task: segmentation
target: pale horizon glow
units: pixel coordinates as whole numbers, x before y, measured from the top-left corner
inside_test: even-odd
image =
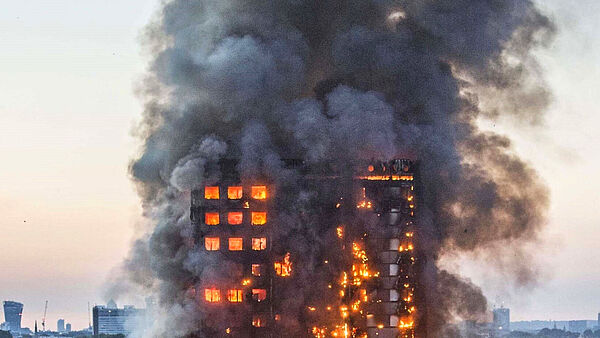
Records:
[[[147,57],[143,55],[139,40],[142,28],[151,18],[159,1],[60,0],[48,2],[24,0],[7,2],[0,13],[0,145],[0,235],[2,277],[0,281],[0,300],[15,300],[24,303],[23,326],[33,328],[35,319],[40,324],[46,299],[48,304],[47,328],[56,329],[56,320],[63,318],[77,330],[88,326],[87,302],[104,305],[103,289],[108,276],[127,254],[141,215],[138,198],[128,177],[127,166],[140,144],[130,135],[143,107],[134,93],[135,84],[144,73]],[[496,131],[510,135],[515,141],[516,151],[531,162],[546,182],[552,194],[548,228],[543,233],[544,247],[539,252],[543,279],[535,290],[516,290],[509,294],[498,291],[498,280],[478,263],[470,263],[466,257],[458,267],[480,285],[492,304],[510,306],[512,320],[544,320],[595,319],[600,309],[600,265],[597,245],[600,197],[600,155],[598,126],[600,122],[596,100],[600,89],[600,13],[600,1],[583,0],[574,5],[555,0],[540,1],[541,6],[556,19],[560,33],[551,49],[538,53],[555,98],[542,128],[523,127],[514,121],[499,121]],[[120,307],[133,300],[116,300]]]

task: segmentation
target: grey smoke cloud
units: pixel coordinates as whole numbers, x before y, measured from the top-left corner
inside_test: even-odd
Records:
[[[302,158],[314,163],[344,163],[347,159],[408,156],[421,161],[422,201],[420,220],[426,267],[422,282],[428,299],[437,301],[419,321],[431,337],[455,337],[451,322],[456,316],[466,319],[482,318],[487,303],[477,286],[435,266],[442,252],[479,250],[499,242],[513,244],[518,257],[525,255],[516,242],[534,240],[543,223],[548,196],[536,173],[511,151],[510,139],[478,129],[476,119],[515,116],[530,123],[542,121],[549,94],[531,51],[548,43],[555,31],[551,21],[536,9],[530,0],[327,0],[323,1],[283,0],[272,2],[259,0],[195,1],[174,0],[164,2],[156,22],[148,27],[147,42],[153,54],[145,92],[146,108],[141,126],[143,152],[131,163],[131,175],[144,201],[145,214],[156,226],[137,242],[125,266],[133,280],[158,297],[160,313],[181,324],[176,335],[195,337],[206,311],[188,295],[189,288],[209,278],[226,278],[210,268],[215,258],[204,255],[190,242],[189,190],[219,178],[218,158],[240,158],[238,169],[243,178],[265,175],[276,182],[281,204],[294,205],[294,209],[283,208],[275,237],[280,248],[302,253],[295,285],[295,297],[287,305],[292,318],[309,302],[318,298],[314,286],[324,275],[316,263],[328,250],[327,231],[318,228],[318,212],[311,205],[317,195],[295,185],[295,172],[282,169],[282,158]],[[535,270],[526,269],[521,261],[500,262],[499,267],[514,266],[515,277],[527,284],[535,279]],[[152,337],[161,337],[174,328],[165,319],[149,329]],[[285,324],[291,336],[297,335],[300,325],[293,321]],[[404,13],[390,21],[389,16],[400,9]],[[235,264],[222,259],[219,264]]]

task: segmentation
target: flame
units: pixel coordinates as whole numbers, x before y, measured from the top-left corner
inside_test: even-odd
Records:
[[[242,198],[243,194],[243,188],[240,186],[229,186],[228,189],[228,199],[234,200],[238,200]]]
[[[266,224],[267,220],[267,213],[265,212],[252,212],[251,215],[252,222],[251,220],[252,225],[262,225]]]
[[[260,200],[265,200],[267,197],[267,190],[266,186],[252,186],[251,189],[251,195],[253,199]]]
[[[220,198],[219,193],[219,187],[217,186],[206,186],[204,192],[205,190],[205,199],[216,199],[218,200]]]
[[[228,224],[233,225],[238,225],[242,224],[243,220],[243,213],[241,212],[229,212],[227,216],[228,222]]]
[[[290,258],[290,254],[288,251],[284,257],[282,262],[275,262],[274,265],[275,270],[277,275],[283,277],[287,277],[291,276],[292,268],[292,264]]]
[[[342,239],[344,236],[344,228],[342,226],[338,226],[336,230],[338,238]]]
[[[220,217],[218,212],[206,212],[205,215],[205,224],[208,225],[216,225],[220,224]]]

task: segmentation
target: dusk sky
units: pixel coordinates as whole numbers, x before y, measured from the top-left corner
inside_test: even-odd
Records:
[[[33,327],[35,320],[41,321],[45,303],[48,299],[48,328],[56,328],[57,318],[63,318],[77,329],[88,326],[87,304],[106,304],[102,295],[108,276],[126,255],[141,219],[139,201],[127,173],[128,161],[135,156],[139,143],[131,134],[143,108],[135,94],[136,83],[142,80],[147,59],[140,43],[140,32],[158,6],[158,1],[130,0],[126,1],[92,0],[14,1],[2,0],[0,8],[0,287],[0,299],[24,302],[23,326]],[[511,320],[543,320],[594,319],[600,310],[599,210],[600,202],[600,135],[597,131],[600,121],[598,99],[600,89],[600,0],[582,0],[575,2],[544,0],[539,2],[542,9],[555,19],[559,33],[553,45],[537,54],[555,98],[543,123],[538,127],[524,126],[517,121],[482,122],[486,126],[514,138],[516,150],[536,168],[550,189],[552,198],[547,225],[532,261],[540,264],[540,282],[536,289],[518,289],[507,293],[499,276],[485,269],[485,263],[475,257],[465,257],[446,263],[456,266],[483,288],[491,303],[511,307]],[[120,306],[135,299],[116,300]]]

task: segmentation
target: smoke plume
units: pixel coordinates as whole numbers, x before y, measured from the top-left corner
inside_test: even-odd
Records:
[[[141,152],[129,166],[143,203],[145,215],[153,226],[137,241],[125,266],[131,281],[156,297],[160,314],[144,337],[203,337],[199,331],[208,311],[188,294],[189,287],[202,281],[242,277],[238,265],[214,254],[208,255],[189,241],[193,232],[189,219],[190,190],[220,180],[219,159],[236,158],[241,179],[262,175],[275,183],[282,212],[277,218],[276,250],[287,250],[298,256],[293,296],[285,303],[289,318],[299,318],[307,303],[319,298],[320,271],[317,263],[329,248],[325,229],[319,229],[319,212],[314,206],[315,193],[296,185],[298,173],[285,167],[281,159],[300,158],[311,164],[342,163],[356,159],[414,158],[420,162],[419,248],[423,250],[422,292],[426,292],[427,312],[420,318],[422,337],[454,337],[459,335],[451,324],[457,319],[480,320],[489,308],[479,288],[458,275],[436,268],[436,262],[442,253],[468,252],[501,246],[516,253],[499,259],[498,266],[513,266],[516,281],[526,283],[536,279],[523,260],[501,261],[524,256],[518,243],[535,239],[543,223],[548,194],[534,171],[512,151],[510,139],[478,128],[478,120],[513,117],[524,123],[539,123],[550,97],[531,50],[545,45],[554,33],[553,23],[528,0],[173,0],[164,2],[154,22],[144,31],[146,44],[153,57],[142,90],[146,108],[138,132],[143,142]],[[300,322],[290,321],[283,326],[290,337],[303,337]]]

